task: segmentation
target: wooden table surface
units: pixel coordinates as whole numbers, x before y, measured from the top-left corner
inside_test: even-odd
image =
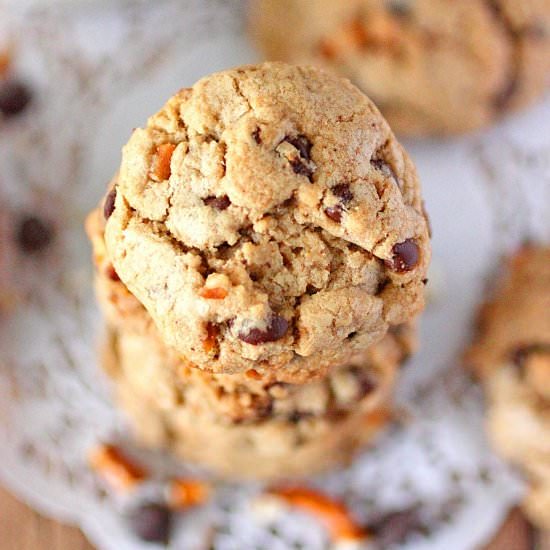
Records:
[[[0,550],[94,550],[79,530],[75,528],[64,526],[57,522],[46,519],[39,514],[19,502],[0,487]],[[520,513],[516,511],[512,511],[498,533],[490,544],[482,550],[532,550],[529,540],[529,530]],[[550,550],[550,540],[546,541],[540,545],[540,550]]]

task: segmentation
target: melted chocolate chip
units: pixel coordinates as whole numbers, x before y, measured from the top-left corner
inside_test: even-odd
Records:
[[[239,332],[238,338],[247,343],[253,345],[257,345],[276,341],[284,337],[288,330],[289,324],[286,319],[278,315],[273,315],[270,320],[269,324],[265,330],[254,328],[246,332]]]
[[[261,144],[262,143],[261,132],[260,127],[258,127],[253,131],[252,136],[254,140],[257,144]]]
[[[332,193],[337,197],[338,197],[343,204],[347,204],[353,200],[354,196],[350,189],[349,184],[343,183],[344,184],[339,184],[331,188]]]
[[[115,203],[117,192],[115,186],[108,194],[105,199],[103,213],[104,211],[104,216],[107,221],[113,213],[115,209]]]
[[[29,104],[32,98],[31,92],[27,86],[21,82],[14,80],[6,81],[0,86],[0,111],[4,116],[9,117],[15,116],[24,111]]]
[[[40,252],[50,245],[54,236],[53,228],[51,224],[35,216],[26,216],[20,220],[16,236],[17,243],[22,251],[31,254]]]
[[[395,271],[400,273],[409,271],[415,268],[419,261],[420,257],[420,253],[417,243],[412,239],[408,239],[400,243],[395,244],[392,249],[393,254],[392,261],[386,262],[389,267]]]
[[[128,519],[130,527],[137,537],[144,541],[164,544],[168,543],[170,535],[172,520],[172,513],[166,506],[154,503],[147,503],[135,509]]]
[[[231,205],[231,201],[227,195],[222,195],[224,196],[218,197],[211,196],[204,199],[203,202],[207,205],[212,207],[220,211],[227,209]]]
[[[336,222],[339,223],[341,222],[343,210],[341,205],[337,204],[337,205],[325,208],[324,212],[327,217]]]

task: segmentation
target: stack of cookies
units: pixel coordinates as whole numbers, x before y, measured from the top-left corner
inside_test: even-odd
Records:
[[[86,226],[94,247],[97,294],[109,328],[102,361],[139,439],[150,446],[170,448],[184,458],[206,466],[226,478],[268,478],[311,474],[347,461],[386,421],[398,367],[415,348],[415,319],[423,307],[425,278],[430,256],[428,228],[415,167],[372,102],[347,81],[313,68],[270,63],[220,72],[198,82],[193,88],[180,90],[144,127],[135,130],[123,151],[121,166],[100,208],[91,213]]]

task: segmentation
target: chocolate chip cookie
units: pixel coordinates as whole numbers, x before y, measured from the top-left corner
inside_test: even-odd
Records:
[[[250,23],[251,32],[267,58],[290,62],[312,64],[333,70],[348,78],[358,86],[375,102],[396,132],[404,135],[453,134],[465,132],[490,124],[503,115],[532,103],[545,90],[550,72],[550,2],[546,0],[350,0],[341,3],[330,0],[255,0]]]
[[[488,430],[497,450],[523,470],[531,483],[524,504],[525,512],[534,523],[544,529],[550,529],[550,248],[528,247],[519,250],[508,262],[505,273],[497,286],[494,299],[483,307],[479,317],[477,339],[467,355],[467,360],[482,380],[488,397]]]
[[[120,280],[151,316],[164,342],[201,369],[217,373],[286,371],[289,378],[342,363],[382,338],[389,328],[412,320],[423,307],[424,283],[430,252],[428,229],[415,168],[372,102],[348,82],[317,69],[268,63],[216,73],[198,82],[193,88],[181,90],[142,128],[135,130],[124,149],[118,179],[104,201],[106,254]]]
[[[129,331],[110,329],[103,356],[105,370],[113,381],[120,404],[130,418],[137,438],[151,446],[168,448],[187,460],[207,466],[220,476],[234,478],[268,478],[311,474],[345,462],[388,421],[387,409],[397,368],[409,351],[398,336],[390,334],[368,351],[358,355],[348,364],[335,367],[326,378],[303,384],[268,383],[257,375],[248,374],[218,375],[206,373],[190,366],[153,337]]]

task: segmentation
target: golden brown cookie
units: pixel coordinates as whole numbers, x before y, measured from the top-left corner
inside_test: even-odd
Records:
[[[423,307],[424,283],[430,252],[428,232],[415,168],[372,103],[349,83],[315,69],[265,63],[217,73],[176,94],[145,128],[135,130],[124,150],[117,184],[109,193],[104,204],[106,253],[123,283],[150,314],[164,342],[205,371],[231,373],[285,371],[290,379],[305,372],[309,377],[331,365],[341,363],[382,338],[389,328],[411,320]]]
[[[525,513],[535,524],[544,529],[550,529],[550,248],[525,247],[512,256],[506,266],[506,271],[497,285],[494,299],[482,308],[479,318],[477,338],[467,355],[467,361],[480,377],[485,387],[488,400],[488,426],[489,434],[496,448],[502,455],[516,464],[525,472],[530,482],[530,489],[524,502]]]
[[[389,399],[394,384],[396,371],[406,352],[394,336],[388,335],[370,351],[356,357],[352,363],[334,368],[326,378],[303,384],[270,383],[245,375],[213,375],[190,367],[172,354],[159,342],[139,334],[110,329],[103,355],[103,364],[114,385],[119,402],[131,421],[136,437],[145,444],[170,449],[185,459],[204,465],[220,476],[234,478],[272,478],[312,474],[348,461],[388,420]]]
[[[308,63],[330,69],[348,78],[372,98],[397,134],[413,135],[462,133],[487,125],[507,113],[524,107],[540,96],[548,83],[550,67],[550,0],[349,0],[338,2],[331,0],[255,0],[249,27],[267,58],[296,63]]]

